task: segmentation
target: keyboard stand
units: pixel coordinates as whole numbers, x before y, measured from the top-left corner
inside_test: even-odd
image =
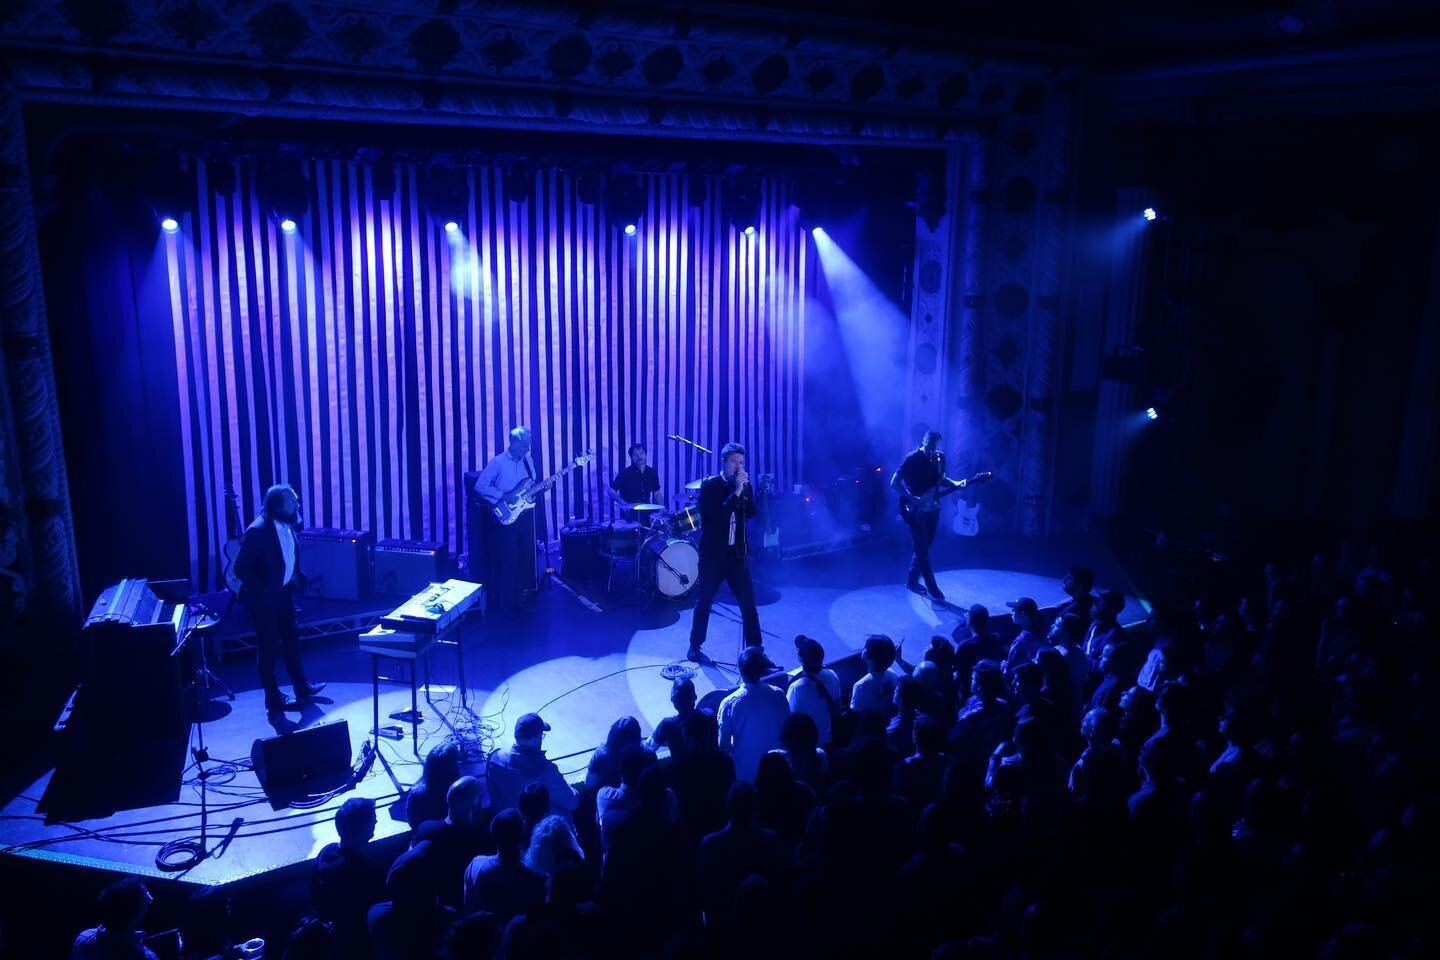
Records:
[[[390,713],[388,718],[411,724],[412,750],[416,758],[421,758],[418,746],[418,728],[425,718],[424,712],[419,709],[416,664],[417,659],[425,675],[426,700],[433,705],[429,690],[429,664],[428,651],[413,658],[400,655],[382,654],[371,650],[372,670],[372,734],[378,756],[378,739],[382,732],[379,721],[380,681],[408,683],[411,695],[411,709]],[[409,670],[402,669],[403,676],[392,677],[382,674],[381,663],[382,659],[401,664],[409,663]]]

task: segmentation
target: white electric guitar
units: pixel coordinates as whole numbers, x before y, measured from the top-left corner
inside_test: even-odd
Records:
[[[979,523],[980,503],[970,504],[960,501],[957,505],[953,522],[953,531],[956,535],[973,537],[979,533]]]
[[[534,508],[540,496],[552,488],[557,481],[574,470],[591,462],[595,458],[592,450],[573,459],[567,466],[541,481],[535,481],[528,477],[521,480],[498,501],[491,505],[492,513],[500,524],[508,526],[514,523],[525,513]]]

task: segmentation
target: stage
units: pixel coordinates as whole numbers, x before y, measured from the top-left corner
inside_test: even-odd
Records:
[[[714,611],[706,651],[721,663],[701,669],[683,660],[691,621],[690,605],[645,599],[623,584],[607,597],[602,586],[558,583],[540,592],[534,613],[521,619],[473,618],[462,627],[467,707],[456,689],[457,666],[452,649],[437,649],[431,654],[432,704],[420,699],[419,754],[454,735],[468,747],[468,772],[480,773],[482,752],[509,743],[514,720],[526,712],[539,711],[552,726],[545,749],[571,779],[582,777],[591,752],[617,717],[633,714],[647,734],[670,710],[667,668],[690,668],[700,697],[737,685],[733,664],[740,641],[739,615],[723,591]],[[52,769],[3,805],[0,844],[24,856],[202,884],[227,884],[306,860],[335,838],[332,812],[350,795],[370,796],[387,809],[421,771],[407,724],[402,739],[380,738],[380,757],[357,788],[312,809],[272,809],[250,770],[222,768],[208,780],[204,810],[193,767],[170,783],[154,784],[157,795],[146,805],[77,822],[47,822],[38,804],[52,785]],[[1062,601],[1061,578],[1070,565],[1083,562],[1097,570],[1097,588],[1122,588],[1129,598],[1121,623],[1144,619],[1145,609],[1122,573],[1096,542],[1052,544],[981,537],[942,544],[937,567],[945,605],[911,593],[902,584],[906,555],[899,541],[883,541],[834,554],[780,562],[759,571],[757,590],[767,650],[783,667],[796,667],[793,639],[800,632],[820,640],[833,664],[860,650],[867,633],[886,632],[900,644],[903,660],[918,661],[932,635],[950,636],[968,605],[979,602],[1001,617],[1006,601],[1029,595],[1043,607]],[[208,752],[217,761],[248,760],[253,739],[296,728],[347,720],[352,748],[358,752],[371,726],[371,658],[358,650],[353,636],[309,638],[304,653],[309,676],[329,682],[321,699],[276,727],[266,718],[252,657],[238,652],[219,665],[218,673],[237,693],[233,703],[219,695],[204,730]],[[203,813],[213,854],[188,871],[163,873],[155,865],[156,852],[167,842],[200,834]],[[384,715],[410,707],[409,686],[382,684],[382,726],[395,723]],[[400,834],[406,826],[381,811],[376,837]],[[176,756],[176,771],[191,758]]]

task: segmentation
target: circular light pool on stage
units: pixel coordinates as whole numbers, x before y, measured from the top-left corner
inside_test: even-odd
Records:
[[[281,230],[285,233],[294,233],[297,227],[296,222],[292,219],[287,217],[281,220],[280,225]]]
[[[164,231],[168,233],[175,233],[178,229],[178,221],[172,217],[166,217],[161,220],[161,226]]]

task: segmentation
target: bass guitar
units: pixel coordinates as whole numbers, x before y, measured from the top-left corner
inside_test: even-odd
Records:
[[[499,523],[507,526],[514,523],[527,512],[535,507],[540,496],[553,487],[558,480],[574,470],[591,462],[594,458],[593,451],[587,451],[574,459],[565,467],[543,480],[537,482],[528,477],[521,480],[498,501],[491,505],[492,514]]]
[[[940,508],[940,501],[952,494],[975,484],[987,481],[993,478],[993,471],[984,471],[954,484],[939,484],[922,494],[902,496],[899,506],[901,517],[907,521],[917,514],[934,512]]]

